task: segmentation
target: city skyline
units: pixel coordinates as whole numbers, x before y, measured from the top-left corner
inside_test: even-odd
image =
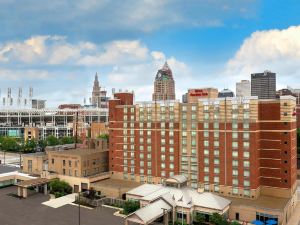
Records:
[[[243,79],[251,80],[251,73],[260,73],[267,69],[277,74],[277,90],[288,85],[298,89],[300,85],[298,80],[299,74],[300,22],[298,5],[281,1],[270,3],[259,1],[217,1],[205,2],[193,1],[187,6],[181,1],[164,1],[160,2],[144,1],[140,3],[129,1],[121,2],[115,7],[107,1],[87,1],[76,3],[55,1],[45,4],[36,3],[32,0],[25,6],[15,1],[1,1],[0,6],[1,26],[3,30],[0,35],[0,74],[2,98],[9,86],[16,96],[19,86],[26,90],[31,86],[35,89],[34,98],[47,99],[47,106],[54,107],[64,103],[83,103],[83,99],[91,96],[94,74],[98,72],[100,86],[105,87],[110,97],[112,88],[134,90],[138,100],[150,100],[153,92],[153,83],[157,70],[163,66],[164,62],[168,61],[176,83],[176,98],[180,99],[188,88],[215,87],[219,89],[228,88],[235,91],[235,83]],[[13,18],[8,12],[12,7],[18,17]],[[67,18],[61,11],[69,12]],[[63,94],[67,90],[69,94]],[[109,10],[110,14],[104,12]]]

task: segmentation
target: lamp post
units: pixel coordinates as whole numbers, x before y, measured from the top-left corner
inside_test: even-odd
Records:
[[[79,224],[78,222],[79,225],[81,224],[80,211],[80,193],[81,193],[79,190],[78,195],[78,220]]]
[[[183,225],[183,196],[177,201],[180,202],[181,202],[182,210],[182,225]]]

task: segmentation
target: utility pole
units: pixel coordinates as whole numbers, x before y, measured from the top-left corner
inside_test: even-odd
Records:
[[[77,224],[81,225],[80,211],[80,190],[78,193],[78,218],[79,222],[78,220],[79,223]]]
[[[77,148],[78,134],[77,130],[78,124],[78,110],[76,111],[75,122],[75,150]]]

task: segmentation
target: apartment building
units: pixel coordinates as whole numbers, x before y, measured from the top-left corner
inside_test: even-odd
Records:
[[[235,198],[256,200],[265,195],[290,200],[288,206],[284,204],[284,210],[294,206],[296,185],[296,118],[293,113],[295,106],[295,98],[290,96],[281,96],[280,99],[261,100],[256,97],[201,99],[194,103],[182,103],[175,101],[133,103],[133,95],[129,93],[116,93],[109,104],[110,162],[110,169],[112,177],[144,183],[161,183],[168,177],[179,174],[187,176],[190,187],[203,191],[215,192],[221,195]],[[283,220],[283,216],[277,215],[277,219]],[[247,216],[241,214],[241,218]]]

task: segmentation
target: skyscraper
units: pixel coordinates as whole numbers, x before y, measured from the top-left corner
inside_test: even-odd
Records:
[[[272,99],[276,98],[276,73],[272,73],[271,71],[265,71],[262,73],[257,73],[251,74],[251,96],[258,96],[259,99]]]
[[[167,62],[165,62],[164,66],[160,69],[157,72],[154,84],[154,92],[152,98],[153,101],[170,100],[175,100],[175,83],[172,74],[172,72]]]
[[[241,80],[241,81],[236,83],[236,97],[242,97],[251,96],[251,85],[249,80]]]
[[[105,90],[101,90],[101,88],[99,84],[98,78],[98,74],[96,72],[93,88],[91,102],[95,107],[102,108],[107,108],[107,106],[108,100],[106,96],[106,92]]]

